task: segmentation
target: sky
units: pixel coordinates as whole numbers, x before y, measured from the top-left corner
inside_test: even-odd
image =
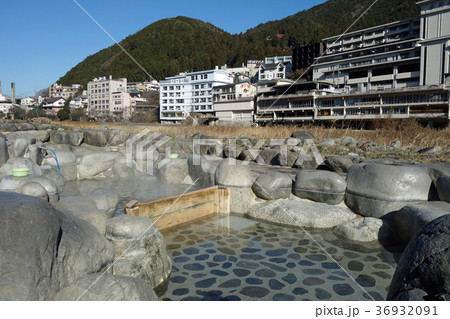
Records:
[[[38,91],[51,85],[72,68],[89,56],[115,43],[80,7],[84,8],[117,42],[159,20],[182,15],[209,22],[232,34],[240,33],[268,21],[281,19],[324,2],[326,0],[286,0],[279,2],[272,0],[252,0],[242,1],[232,0],[222,1],[200,0],[167,0],[163,1],[143,0],[47,0],[40,1],[31,0],[2,0],[0,4],[1,19],[0,54],[0,80],[2,84],[3,94],[10,95],[11,82],[16,82],[16,97],[21,98],[34,95]]]

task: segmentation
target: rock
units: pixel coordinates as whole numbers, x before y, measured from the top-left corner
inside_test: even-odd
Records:
[[[342,207],[326,205],[328,204],[306,202],[287,200],[281,200],[273,202],[258,204],[251,206],[247,214],[249,217],[278,224],[298,227],[317,228],[331,228],[350,220],[356,218],[356,215],[347,209]]]
[[[45,143],[49,141],[50,136],[48,132],[49,131],[44,131],[38,130],[40,131],[26,131],[20,132],[22,131],[13,132],[8,134],[8,140],[13,142],[17,139],[19,138],[23,138],[27,140],[29,145],[30,144],[35,144],[33,143],[40,142]]]
[[[280,152],[279,150],[271,149],[264,149],[260,151],[258,156],[256,157],[255,162],[257,162],[259,164],[274,165],[276,161],[276,159],[274,162],[274,160]]]
[[[285,166],[290,167],[294,167],[300,155],[296,152],[288,151],[286,152],[279,152],[279,154],[273,160],[274,165]]]
[[[113,165],[113,169],[114,177],[117,178],[131,178],[135,176],[135,169],[132,167],[127,166],[126,159],[124,156],[118,156],[114,161]]]
[[[45,188],[40,184],[36,182],[29,182],[22,184],[17,190],[17,192],[26,195],[34,197],[41,199],[45,201],[48,201],[48,194]]]
[[[79,218],[93,225],[97,229],[100,234],[105,235],[106,231],[106,226],[108,217],[105,210],[102,210],[98,208],[95,202],[86,197],[78,196],[68,197],[62,198],[56,206],[56,208],[68,214]]]
[[[18,158],[23,157],[28,146],[28,143],[26,139],[22,138],[17,138],[13,143],[13,154],[15,158]]]
[[[243,188],[251,188],[254,181],[251,175],[248,165],[243,165],[243,163],[239,161],[234,161],[235,165],[228,160],[223,160],[218,167],[216,171],[216,181],[217,185],[228,187]]]
[[[324,171],[308,170],[302,170],[297,175],[295,181],[293,192],[297,197],[313,200],[313,201],[326,203],[332,205],[336,205],[342,202],[344,198],[346,187],[346,181],[341,176],[336,173]]]
[[[0,229],[0,275],[2,282],[0,289],[0,300],[52,300],[57,291],[71,284],[85,275],[99,272],[112,262],[114,257],[114,251],[112,245],[89,224],[75,217],[70,217],[65,214],[54,209],[50,204],[39,199],[24,195],[4,192],[0,192]]]
[[[329,146],[335,146],[336,144],[336,140],[332,138],[327,138],[329,139],[325,139],[320,142],[320,145]]]
[[[402,142],[398,140],[394,142],[389,146],[395,149],[397,149],[401,148],[402,143],[400,143]]]
[[[442,147],[438,146],[433,146],[435,147],[426,148],[418,151],[419,154],[436,154],[441,152],[442,151]]]
[[[189,174],[192,180],[198,182],[198,184],[207,187],[216,186],[216,171],[218,167],[223,160],[223,158],[217,157],[210,157],[196,156],[188,157],[188,164]]]
[[[13,132],[17,131],[17,128],[13,123],[9,122],[0,123],[0,132]]]
[[[294,165],[293,167],[298,168],[309,170],[312,170],[317,168],[321,163],[318,163],[316,157],[315,159],[314,155],[308,154],[299,154],[297,160]]]
[[[350,167],[360,162],[360,160],[359,156],[328,156],[325,161],[325,165],[331,170],[337,173],[347,173]]]
[[[108,131],[102,130],[85,130],[84,133],[84,143],[90,145],[102,147],[107,145],[108,137]]]
[[[162,146],[157,149],[160,152],[167,154],[191,154],[193,153],[193,149],[192,142],[184,141],[169,141],[165,143]]]
[[[383,230],[383,222],[381,219],[373,218],[368,218],[362,218],[345,222],[333,228],[333,232],[337,235],[354,241],[363,242],[370,242],[380,240],[378,239],[389,237],[389,232],[385,229],[389,227],[386,224]]]
[[[292,132],[291,138],[294,138],[302,140],[311,140],[316,141],[317,139],[315,135],[310,132],[306,130],[300,130],[293,133]]]
[[[54,152],[56,153],[56,157],[60,166],[68,164],[72,164],[76,163],[76,157],[71,151],[57,150]],[[47,151],[49,157],[46,158],[45,163],[45,164],[50,165],[54,167],[57,167],[57,163],[53,152],[51,151]]]
[[[121,130],[113,129],[108,131],[108,137],[107,141],[109,145],[114,146],[122,145],[126,143],[131,134],[130,132]]]
[[[283,199],[288,198],[291,193],[292,187],[292,180],[289,175],[277,172],[269,172],[261,175],[257,178],[252,187],[253,192],[260,198],[267,200],[272,200]]]
[[[58,188],[59,189],[66,184],[63,176],[59,173],[58,169],[50,166],[41,166],[41,169],[43,174],[42,176],[52,181],[53,181]]]
[[[181,184],[189,175],[188,160],[179,158],[175,159],[165,160],[165,164],[157,170],[157,175],[163,183],[170,184]]]
[[[21,168],[26,168],[30,169],[29,175],[37,175],[41,176],[42,175],[42,171],[40,167],[29,158],[17,158],[15,159],[9,159],[0,169],[0,175],[12,175],[12,169]]]
[[[358,143],[356,139],[352,137],[345,137],[340,140],[340,143],[345,146],[354,146],[352,145],[356,146],[357,142]]]
[[[430,192],[432,188],[432,181],[427,171],[419,166],[410,164],[401,164],[387,165],[375,163],[363,163],[361,164],[353,165],[348,172],[347,179],[348,186],[346,196],[346,204],[353,211],[366,217],[374,217],[379,218],[391,212],[399,210],[411,202],[415,201],[428,200]]]
[[[450,215],[446,215],[429,223],[425,226],[416,234],[403,253],[400,259],[393,277],[387,297],[387,301],[394,300],[400,300],[411,301],[415,300],[426,301],[450,301]]]
[[[436,186],[440,201],[446,201],[444,202],[450,203],[450,175],[445,175],[447,176],[442,176],[438,178],[436,182]]]
[[[231,146],[225,145],[227,146],[224,146],[223,154],[225,158],[230,158],[237,159],[240,155],[244,148],[243,148],[239,146],[233,147],[235,146]]]
[[[108,220],[106,237],[112,242],[116,250],[116,256],[119,257],[114,265],[114,274],[119,275],[124,275],[143,279],[153,288],[157,290],[166,283],[171,272],[172,266],[172,261],[166,250],[166,243],[164,237],[159,231],[152,220],[148,218],[122,215]]]
[[[394,221],[397,235],[404,243],[408,243],[421,228],[426,224],[444,215],[450,214],[450,204],[443,202],[418,202],[407,205],[394,214]]]
[[[77,147],[80,146],[84,139],[84,134],[83,132],[71,131],[50,131],[50,139],[52,143],[57,144],[65,144]]]
[[[81,157],[78,167],[78,173],[80,179],[88,179],[93,177],[99,174],[104,172],[112,167],[115,159],[118,155],[113,153],[105,152],[93,152],[93,153]]]
[[[57,301],[158,301],[158,297],[150,286],[141,279],[123,276],[115,276],[108,274],[91,274],[81,278],[69,286],[62,289],[55,295],[54,300]]]
[[[9,158],[8,147],[6,140],[2,138],[0,138],[0,166],[1,166],[7,162]]]
[[[116,212],[119,200],[119,196],[113,191],[108,189],[100,188],[91,192],[89,198],[94,201],[98,209],[105,211],[108,218],[112,218]]]
[[[38,145],[34,144],[36,145],[28,145],[23,157],[25,158],[29,158],[38,165],[41,165],[44,159],[45,154],[43,153],[45,152],[40,146],[42,145]]]
[[[29,176],[29,177],[25,179],[24,183],[34,182],[38,183],[43,187],[44,187],[48,195],[48,199],[51,204],[56,204],[59,200],[59,191],[57,185],[52,181],[46,178],[39,176]],[[23,183],[19,184],[23,186]]]
[[[19,123],[18,130],[21,131],[28,131],[35,130],[35,126],[34,125],[29,123],[24,122],[20,124]]]

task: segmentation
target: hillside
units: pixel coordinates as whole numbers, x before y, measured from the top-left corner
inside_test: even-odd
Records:
[[[210,69],[217,65],[239,65],[249,59],[262,59],[266,56],[291,54],[291,45],[296,42],[315,42],[344,31],[374,0],[330,0],[322,4],[277,21],[271,21],[250,29],[244,34],[232,35],[208,23],[186,17],[177,17],[158,21],[121,41],[121,45],[155,78],[159,80],[183,71],[192,71]],[[85,84],[93,78],[110,74],[114,77],[127,77],[129,81],[137,81],[146,79],[145,74],[118,46],[114,45],[88,57],[60,78],[57,82],[66,85],[74,83]],[[380,0],[361,21],[353,29],[358,29],[419,15],[419,10],[414,0]],[[276,34],[284,34],[279,39]]]

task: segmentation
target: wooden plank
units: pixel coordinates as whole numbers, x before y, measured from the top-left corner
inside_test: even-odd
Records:
[[[166,214],[160,217],[155,223],[159,230],[167,229],[168,228],[179,225],[212,215],[214,215],[214,202],[209,202],[207,203],[201,204],[195,207],[189,207],[182,211],[175,212],[170,214]]]

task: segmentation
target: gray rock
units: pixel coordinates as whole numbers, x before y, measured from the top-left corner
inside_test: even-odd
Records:
[[[387,300],[410,300],[433,301],[450,301],[450,215],[446,215],[429,223],[425,226],[416,234],[403,253],[400,259],[391,283],[389,291],[387,296]]]
[[[426,224],[444,215],[450,214],[450,204],[443,202],[418,202],[407,205],[394,214],[394,221],[397,235],[404,243],[408,243],[421,228]]]
[[[56,210],[48,203],[33,197],[12,193],[0,192],[0,226],[2,230],[0,234],[0,275],[2,282],[0,289],[0,300],[51,300],[57,291],[71,284],[85,275],[99,272],[112,262],[114,257],[114,250],[104,237],[100,235],[94,227],[80,219],[68,216]]]
[[[216,181],[217,185],[228,187],[243,188],[251,188],[254,181],[251,175],[248,165],[243,165],[243,163],[239,161],[235,161],[235,164],[231,163],[231,165],[229,160],[223,160],[218,167],[216,171]]]
[[[199,185],[203,185],[204,187],[208,187],[216,185],[216,171],[218,167],[223,160],[223,158],[217,157],[200,157],[192,156],[188,158],[188,163],[189,175],[193,181],[197,181]]]
[[[346,205],[355,212],[366,217],[374,217],[379,218],[391,212],[399,210],[411,202],[415,201],[428,200],[430,192],[432,188],[432,181],[427,171],[419,166],[404,164],[388,165],[373,163],[364,163],[353,165],[348,172],[347,179],[348,186],[346,196]]]
[[[438,146],[433,146],[435,147],[426,148],[418,151],[420,152],[417,153],[422,154],[436,154],[441,152],[442,151],[442,147]]]
[[[54,300],[57,301],[158,301],[158,297],[150,286],[141,279],[123,276],[115,276],[108,274],[92,274],[80,278],[69,286],[62,289],[55,295]]]
[[[40,184],[36,182],[26,182],[28,183],[23,183],[17,190],[17,192],[26,195],[34,197],[41,199],[45,201],[48,201],[48,194],[45,188]]]
[[[89,223],[95,227],[100,234],[105,235],[106,231],[106,225],[108,217],[105,211],[98,208],[95,202],[86,197],[78,196],[74,196],[72,197],[68,197],[62,198],[56,206],[56,208],[70,215],[81,219]]]
[[[65,181],[72,181],[77,180],[78,176],[78,169],[77,164],[73,163],[74,164],[70,164],[60,165],[61,173]]]
[[[288,151],[286,152],[279,152],[279,154],[273,159],[274,165],[285,166],[290,167],[294,167],[298,159],[299,155],[297,152]]]
[[[253,192],[260,198],[267,200],[272,200],[283,199],[288,198],[291,193],[292,187],[292,180],[289,175],[277,172],[269,172],[261,175],[257,178],[252,187]]]
[[[29,144],[33,144],[37,142],[40,142],[45,143],[49,141],[50,137],[49,132],[44,130],[40,130],[38,131],[21,131],[13,132],[8,134],[8,140],[13,141],[14,141],[18,138],[25,138],[28,142]]]
[[[41,169],[43,174],[42,176],[52,181],[53,181],[58,188],[59,189],[66,184],[63,176],[59,173],[58,169],[50,166],[41,166]]]
[[[312,170],[317,168],[321,163],[318,163],[317,159],[313,155],[309,154],[299,154],[297,159],[293,167],[298,168],[309,170]]]
[[[360,160],[359,156],[328,156],[325,161],[325,165],[331,170],[337,173],[347,173],[350,167],[360,162]]]
[[[34,144],[36,145],[28,145],[23,157],[32,159],[37,165],[41,165],[44,159],[45,153],[45,152],[40,146],[42,145],[38,145]]]
[[[119,156],[114,160],[113,169],[114,177],[117,178],[131,178],[135,176],[135,170],[133,167],[129,167],[127,164],[126,159],[124,156]]]
[[[346,187],[347,186],[345,180],[341,176],[336,173],[324,171],[312,170],[302,170],[297,175],[295,181],[293,192],[297,197],[313,200],[313,201],[326,203],[332,205],[336,205],[342,202],[344,198]]]
[[[159,231],[151,219],[142,217],[137,217],[126,215],[122,215],[108,220],[106,237],[112,242],[116,250],[116,256],[119,257],[114,265],[114,274],[119,275],[124,275],[143,279],[153,288],[157,290],[167,281],[172,269],[172,263],[166,249],[166,243],[164,237]]]
[[[10,122],[5,122],[7,123],[0,123],[0,131],[3,132],[13,132],[17,131],[17,128],[15,124]]]
[[[259,164],[273,165],[276,164],[276,159],[277,155],[281,152],[279,150],[271,149],[264,149],[260,151],[258,156],[256,157],[255,162],[257,162]]]
[[[35,126],[33,124],[24,122],[20,124],[19,123],[18,130],[21,131],[28,131],[35,130]]]
[[[42,187],[44,187],[48,195],[49,201],[52,204],[56,204],[59,200],[59,191],[57,185],[52,181],[46,178],[39,176],[29,176],[29,177],[25,179],[24,183],[33,182],[39,183]],[[23,185],[23,183],[20,184]]]
[[[354,241],[363,242],[369,242],[376,241],[389,235],[385,230],[381,231],[384,222],[380,219],[372,218],[368,218],[361,218],[343,223],[333,228],[333,232],[337,235]]]
[[[184,141],[169,141],[165,143],[162,146],[157,149],[160,152],[168,154],[192,154],[193,152],[193,146],[192,142]]]
[[[345,137],[340,140],[340,143],[345,146],[356,146],[356,145],[358,142],[355,138],[351,137]]]
[[[108,218],[112,218],[117,210],[119,200],[119,196],[113,191],[108,189],[100,188],[95,190],[90,194],[89,198],[94,201],[98,209],[105,211]]]
[[[1,166],[7,162],[9,158],[8,147],[6,140],[2,138],[0,138],[0,166]]]
[[[109,145],[114,146],[125,144],[131,134],[130,132],[121,130],[114,129],[108,131],[108,137],[107,141]]]
[[[79,163],[78,168],[79,179],[88,179],[94,177],[99,174],[104,172],[112,167],[115,159],[118,155],[114,153],[102,152],[95,152],[88,155],[82,156]]]
[[[90,145],[102,147],[107,145],[108,141],[108,131],[102,130],[85,130],[84,133],[84,143]]]
[[[77,147],[80,146],[84,139],[84,133],[82,132],[70,131],[50,131],[49,133],[51,142],[55,144],[65,144]]]
[[[18,158],[23,157],[28,146],[29,145],[26,139],[22,138],[17,138],[13,143],[13,154],[15,158]]]
[[[242,150],[238,157],[239,160],[244,161],[250,161],[248,162],[256,161],[256,159],[259,155],[259,150],[253,150],[255,149],[249,150],[250,149],[245,149],[243,150]]]
[[[230,192],[230,212],[236,214],[242,215],[246,213],[251,205],[256,199],[255,195],[251,188],[231,187],[227,187]]]
[[[0,174],[7,175],[12,175],[12,169],[21,168],[26,168],[30,169],[29,175],[37,175],[41,176],[42,175],[42,171],[41,169],[32,159],[28,158],[18,158],[16,159],[9,159],[0,169]]]
[[[70,151],[59,150],[55,150],[57,160],[58,160],[59,165],[73,164],[76,163],[76,158],[74,154]],[[47,150],[48,156],[45,161],[45,164],[50,165],[54,167],[57,167],[57,163],[53,152]]]
[[[327,138],[329,139],[325,139],[320,142],[320,145],[329,146],[335,146],[336,144],[336,140],[332,138]]]
[[[295,201],[289,200],[281,200],[273,202],[257,204],[250,207],[247,215],[253,218],[278,224],[298,227],[317,228],[331,228],[350,220],[356,218],[356,215],[347,209],[341,207],[326,205],[328,204]]]
[[[436,186],[439,197],[441,201],[446,201],[444,202],[450,203],[450,175],[445,175],[447,176],[442,176],[438,178],[436,182]]]
[[[394,142],[389,146],[395,149],[397,149],[401,148],[401,141],[398,140]]]
[[[157,170],[157,175],[164,183],[169,184],[182,184],[189,175],[188,160],[179,158],[177,159],[173,159],[165,160],[165,164]]]
[[[300,130],[293,133],[292,133],[291,137],[294,138],[302,140],[311,140],[316,141],[316,136],[310,132],[306,130]]]

